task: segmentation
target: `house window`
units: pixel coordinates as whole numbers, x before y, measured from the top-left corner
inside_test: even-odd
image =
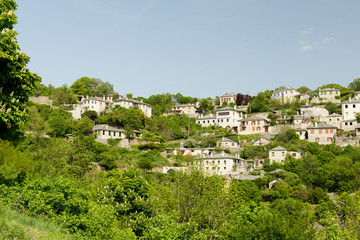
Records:
[[[326,129],[325,132],[327,135],[329,133],[329,129]]]
[[[285,156],[285,152],[282,152],[282,156]]]
[[[313,129],[309,132],[312,134],[314,134],[314,130]]]
[[[315,142],[319,142],[319,138],[315,138]]]
[[[274,157],[275,156],[275,152],[271,152],[271,156]]]
[[[357,105],[353,104],[353,108],[357,107],[355,106]]]
[[[224,160],[224,164],[226,164],[226,160]]]
[[[348,108],[348,105],[345,105],[345,108]]]
[[[319,129],[319,134],[322,134],[322,129]]]
[[[113,136],[116,136],[116,133],[115,130]]]
[[[332,142],[332,138],[330,137],[328,137],[327,140],[328,142]]]
[[[119,131],[119,137],[121,137],[121,133]]]
[[[333,133],[333,129],[330,129],[330,133]]]
[[[350,125],[352,125],[352,122],[350,122]]]
[[[255,131],[255,127],[253,127],[252,130]]]
[[[296,153],[292,153],[292,156],[295,157],[296,157]]]
[[[218,161],[219,166],[220,165],[220,161]]]
[[[111,131],[109,131],[109,136],[111,136]]]
[[[263,161],[260,161],[260,164],[263,164]]]
[[[234,146],[234,143],[232,143],[232,146]]]
[[[260,125],[260,121],[258,121],[258,125]]]
[[[224,170],[226,170],[226,167],[224,167]]]
[[[105,130],[103,130],[103,135],[105,135]]]
[[[346,121],[345,123],[346,127],[348,124]]]

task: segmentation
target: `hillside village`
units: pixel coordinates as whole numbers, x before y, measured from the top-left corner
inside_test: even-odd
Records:
[[[93,96],[77,94],[85,89],[78,91],[71,88],[80,84],[76,82],[70,87],[76,99],[73,103],[64,103],[63,105],[74,120],[92,116],[94,125],[89,134],[93,135],[97,141],[107,145],[109,141],[119,140],[118,145],[130,149],[134,146],[146,144],[152,144],[156,146],[165,146],[162,155],[168,159],[170,165],[165,165],[162,170],[155,166],[153,170],[167,172],[184,169],[184,163],[179,166],[174,160],[176,155],[192,157],[197,164],[206,171],[223,175],[229,178],[240,178],[261,170],[268,164],[283,164],[288,157],[301,158],[305,156],[304,149],[291,150],[296,147],[276,142],[280,135],[285,133],[294,134],[293,138],[322,145],[333,144],[342,147],[359,145],[360,127],[358,120],[360,120],[360,93],[336,84],[330,84],[320,87],[314,91],[303,87],[297,90],[291,87],[280,87],[274,90],[264,92],[252,97],[241,94],[227,93],[215,98],[201,99],[168,94],[169,105],[154,113],[153,109],[158,107],[159,102],[152,103],[150,99],[140,98],[132,98],[131,94],[123,96],[111,91],[107,94],[102,96]],[[140,126],[126,130],[129,126],[118,121],[110,121],[108,116],[120,109],[140,110],[144,118],[185,116],[189,124],[180,130],[187,133],[180,137],[168,136],[159,133],[157,139],[149,137],[150,133],[146,126]],[[276,143],[271,149],[266,147],[267,151],[244,159],[243,151],[252,146],[271,146]],[[51,98],[44,96],[35,96],[30,99],[35,103],[51,105]],[[212,138],[207,147],[202,147],[200,143],[205,138]],[[192,128],[201,129],[200,134],[192,133]],[[98,117],[105,118],[107,115],[108,121],[99,121]],[[163,100],[165,94],[155,96]],[[90,80],[83,78],[77,81]]]

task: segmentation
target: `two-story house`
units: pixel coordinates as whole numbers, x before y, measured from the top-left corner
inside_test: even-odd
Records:
[[[151,117],[152,113],[152,109],[151,105],[143,102],[142,100],[140,101],[134,99],[124,98],[120,98],[112,101],[114,105],[118,105],[124,108],[128,108],[132,107],[138,109],[139,109],[144,113],[146,117]]]
[[[236,94],[232,93],[229,94],[228,93],[224,94],[224,95],[220,97],[220,106],[223,102],[227,102],[228,104],[231,103],[236,103]]]
[[[256,115],[254,116],[253,116],[242,119],[239,120],[239,134],[245,134],[260,133],[269,132],[269,120]]]
[[[310,142],[317,142],[320,144],[330,144],[333,142],[336,135],[337,127],[324,123],[319,123],[319,124],[315,122],[315,125],[311,127],[307,127],[307,132],[308,136],[307,140]]]
[[[297,100],[297,96],[300,96],[300,94],[296,89],[290,87],[276,91],[273,92],[271,97],[274,99],[280,100],[282,103],[289,102],[294,102]]]

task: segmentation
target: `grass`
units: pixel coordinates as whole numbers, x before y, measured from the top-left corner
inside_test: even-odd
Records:
[[[50,240],[55,239],[73,239],[62,227],[52,221],[34,218],[23,215],[15,211],[11,210],[5,205],[4,206],[1,202],[0,207],[0,239],[37,239],[41,240],[50,239]]]

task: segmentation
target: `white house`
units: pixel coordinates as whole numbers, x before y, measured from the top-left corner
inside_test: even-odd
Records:
[[[183,147],[179,148],[166,148],[166,153],[168,154],[175,155],[179,154],[185,156],[203,156],[212,155],[214,151],[214,148],[186,148]]]
[[[96,134],[96,141],[106,144],[108,139],[121,139],[120,145],[124,147],[128,145],[128,141],[127,139],[126,132],[124,129],[110,126],[106,124],[98,124],[93,127],[93,132],[97,133]],[[141,132],[136,130],[133,131],[134,136],[133,137],[137,138],[141,137]]]
[[[308,138],[307,140],[310,142],[317,142],[320,144],[330,144],[333,142],[336,135],[336,133],[337,127],[330,125],[329,125],[325,123],[321,123],[319,124],[315,122],[315,124],[313,127],[309,127],[307,128]]]
[[[341,93],[339,89],[333,88],[327,88],[323,89],[319,89],[319,96],[320,100],[338,100],[335,102],[341,101],[337,99],[340,98],[340,93]]]
[[[275,162],[280,163],[284,163],[286,158],[287,151],[288,150],[280,146],[278,146],[274,148],[269,150],[269,154],[270,164],[274,163]]]
[[[253,169],[253,165],[249,164],[248,165],[248,161],[238,157],[239,156],[235,156],[222,152],[223,153],[212,155],[199,157],[194,159],[198,166],[199,165],[200,165],[202,169],[209,173],[214,174],[214,173],[222,175],[237,175],[241,173],[246,173],[252,169]]]
[[[151,105],[143,102],[142,100],[140,101],[134,99],[124,98],[120,98],[112,101],[114,105],[118,105],[124,108],[128,108],[133,107],[137,109],[139,109],[144,113],[146,117],[151,117],[152,113],[152,109]]]
[[[342,130],[349,131],[355,130],[356,124],[357,126],[356,115],[358,113],[360,113],[360,100],[356,99],[357,98],[353,99],[349,98],[349,100],[347,101],[342,102],[342,112],[343,122],[341,128]]]
[[[175,105],[172,109],[172,113],[177,114],[185,114],[190,117],[196,117],[198,114],[198,110],[195,104],[177,104],[179,105]]]
[[[333,126],[337,127],[339,129],[343,129],[341,128],[343,120],[343,116],[339,114],[334,113],[332,114],[327,116],[326,119],[326,123]]]
[[[302,115],[304,119],[310,119],[312,118],[319,121],[326,121],[326,118],[329,114],[328,110],[322,105],[302,105],[304,106],[300,106],[300,115]]]
[[[300,96],[300,93],[296,90],[293,88],[289,87],[284,89],[276,91],[273,92],[271,97],[274,99],[277,99],[284,103],[287,102],[293,102],[297,100],[296,96]]]
[[[223,149],[227,149],[231,151],[238,151],[240,150],[240,146],[239,143],[224,137],[222,139],[217,141],[216,144],[217,147]]]
[[[269,120],[266,119],[255,115],[250,117],[239,120],[240,124],[239,129],[239,134],[245,134],[260,133],[269,132]]]
[[[211,114],[209,115],[202,116],[196,119],[196,123],[200,124],[205,127],[210,126],[216,125],[225,128],[230,129],[237,134],[238,130],[238,120],[242,119],[244,115],[244,111],[238,110],[235,105],[235,107],[234,108],[228,107],[221,108],[216,110],[216,115]]]
[[[236,103],[236,94],[232,93],[229,94],[228,93],[224,94],[224,95],[220,97],[220,106],[223,102],[227,102],[228,104],[231,103]]]
[[[91,97],[85,96],[87,97],[82,97],[81,100],[80,104],[74,105],[74,110],[69,111],[73,116],[73,118],[78,119],[80,119],[82,114],[86,111],[88,110],[92,110],[99,114],[104,111],[110,109],[110,105],[112,98],[113,97],[107,97],[103,96],[102,98],[98,97]]]

